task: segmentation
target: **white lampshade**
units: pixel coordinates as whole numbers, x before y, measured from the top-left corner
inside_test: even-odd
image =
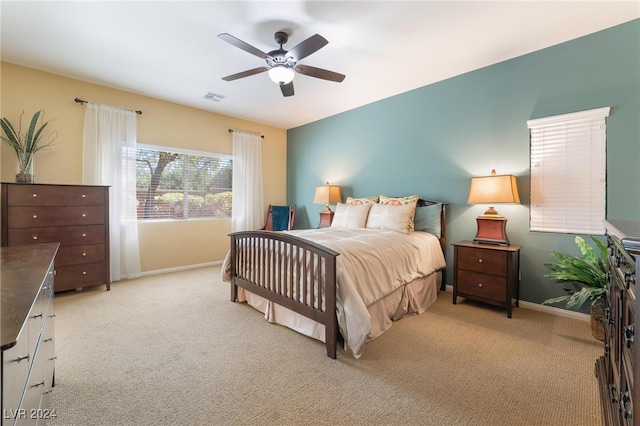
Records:
[[[512,203],[520,203],[520,200],[517,188],[515,175],[495,175],[495,169],[491,176],[481,177],[475,177],[471,179],[471,184],[467,204],[483,204]]]
[[[288,84],[294,79],[295,73],[292,69],[284,65],[277,65],[268,70],[268,74],[271,80],[276,83],[281,84]]]
[[[324,186],[316,187],[315,194],[313,202],[315,204],[325,204],[325,211],[331,211],[328,204],[335,204],[341,202],[341,192],[339,186],[332,186],[327,182]]]

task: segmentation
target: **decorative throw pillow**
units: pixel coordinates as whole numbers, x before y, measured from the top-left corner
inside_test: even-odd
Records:
[[[407,196],[403,197],[388,197],[380,194],[379,199],[379,203],[387,205],[400,205],[411,204],[416,205],[419,199],[418,195]],[[414,220],[415,208],[413,214],[412,212],[411,220],[408,226],[408,231],[411,232],[414,230]]]
[[[379,199],[379,203],[384,204],[400,205],[404,204],[417,203],[419,196],[415,195],[403,197],[388,197],[380,194]]]
[[[351,197],[347,197],[346,204],[364,204],[377,203],[380,197],[376,196],[370,196],[372,197],[355,198]]]
[[[337,203],[336,208],[331,226],[333,228],[364,228],[366,224],[369,211],[373,203],[365,204],[350,204]]]
[[[409,225],[413,222],[413,217],[416,207],[416,202],[409,204],[398,205],[390,204],[384,204],[378,203],[371,206],[366,224],[366,228],[389,230],[409,234],[412,230]]]
[[[416,210],[414,220],[414,227],[415,231],[424,231],[432,234],[439,238],[441,237],[441,220],[442,204],[438,203],[433,205],[417,207]]]

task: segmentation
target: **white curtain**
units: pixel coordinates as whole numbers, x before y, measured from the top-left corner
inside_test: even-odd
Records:
[[[261,140],[259,135],[242,132],[233,131],[233,170],[232,183],[233,187],[232,208],[232,232],[260,229],[264,224],[263,189],[262,171]]]
[[[112,281],[118,281],[123,278],[134,278],[140,276],[141,271],[139,249],[137,219],[136,184],[136,112],[100,104],[88,103],[86,107],[83,142],[83,183],[89,185],[103,185],[110,186],[109,212],[110,263],[111,267],[110,272]]]

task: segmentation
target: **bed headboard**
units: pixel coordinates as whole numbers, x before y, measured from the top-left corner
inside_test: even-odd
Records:
[[[435,200],[423,199],[419,199],[417,203],[417,207],[434,205],[439,203],[442,204],[442,208],[440,217],[441,231],[441,235],[439,240],[443,253],[446,259],[446,208],[448,204],[444,202]]]

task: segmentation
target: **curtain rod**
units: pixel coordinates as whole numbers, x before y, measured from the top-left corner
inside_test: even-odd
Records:
[[[232,129],[228,129],[229,133],[233,133],[235,131]],[[264,139],[264,135],[260,135],[261,138]]]
[[[88,101],[83,100],[76,97],[74,100],[76,103],[80,103],[81,105],[85,103],[88,103]],[[140,115],[142,114],[142,111],[138,110],[137,110],[134,112]]]

